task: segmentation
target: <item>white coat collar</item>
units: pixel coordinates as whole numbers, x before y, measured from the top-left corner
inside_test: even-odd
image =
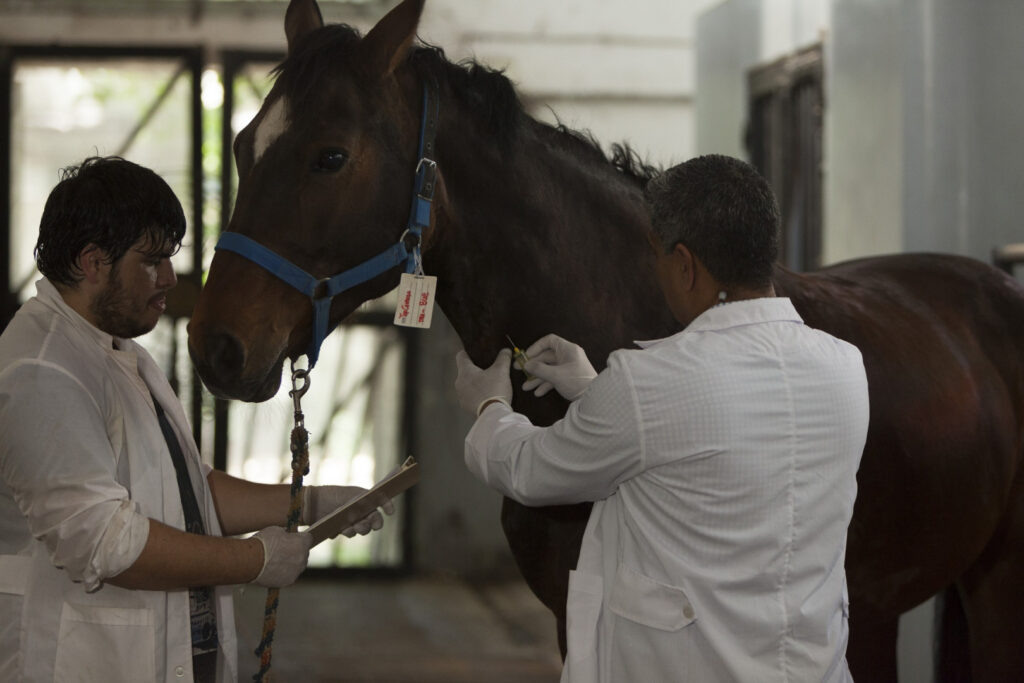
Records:
[[[763,297],[724,303],[711,307],[699,315],[681,332],[666,338],[651,340],[641,340],[633,342],[641,349],[645,349],[680,335],[695,332],[720,330],[744,325],[768,322],[794,322],[803,323],[803,319],[795,309],[788,297]]]
[[[127,359],[133,367],[138,354],[135,345],[131,340],[113,336],[96,327],[77,312],[66,302],[53,283],[44,277],[36,282],[37,298],[40,302],[55,311],[69,322],[73,328],[95,343],[106,352],[114,354],[127,354]]]

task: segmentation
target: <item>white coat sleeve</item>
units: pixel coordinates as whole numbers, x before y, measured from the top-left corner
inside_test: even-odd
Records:
[[[520,503],[535,506],[602,500],[612,494],[620,483],[644,470],[644,447],[637,400],[631,377],[614,353],[606,370],[598,375],[581,398],[572,403],[565,417],[548,428],[536,427],[525,417],[496,402],[484,410],[467,436],[465,444],[465,461],[470,471],[488,485]]]
[[[116,481],[116,457],[105,428],[105,419],[92,395],[66,370],[37,360],[10,367],[0,377],[0,474],[26,519],[32,536],[44,542],[54,565],[64,569],[72,580],[83,582],[90,593],[101,587],[102,581],[127,569],[140,555],[148,537],[149,521],[138,509],[125,488]]]

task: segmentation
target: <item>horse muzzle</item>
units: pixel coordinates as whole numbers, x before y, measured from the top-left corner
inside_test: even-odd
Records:
[[[236,399],[249,402],[261,402],[273,397],[278,391],[281,380],[281,369],[284,359],[283,355],[268,363],[250,363],[245,345],[234,335],[224,330],[208,329],[202,325],[194,325],[190,321],[188,333],[190,356],[202,381],[212,394],[220,398]]]

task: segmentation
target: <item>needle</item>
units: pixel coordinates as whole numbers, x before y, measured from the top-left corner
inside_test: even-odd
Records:
[[[523,371],[527,379],[532,379],[532,375],[525,371],[525,364],[529,359],[525,352],[516,345],[507,334],[506,338],[512,346],[513,354],[513,358],[518,362],[518,368]]]

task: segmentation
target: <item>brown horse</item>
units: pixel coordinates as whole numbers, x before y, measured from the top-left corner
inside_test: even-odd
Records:
[[[586,137],[527,117],[508,79],[477,64],[454,65],[436,48],[413,44],[423,0],[403,1],[363,38],[348,26],[324,26],[313,0],[292,0],[285,22],[289,53],[259,114],[234,143],[241,184],[229,231],[253,240],[319,278],[349,269],[398,243],[408,227],[410,194],[424,165],[417,150],[426,89],[436,89],[436,175],[429,182],[434,201],[423,231],[422,256],[426,273],[438,276],[437,300],[476,364],[489,364],[509,335],[522,345],[552,331],[581,344],[599,370],[612,350],[676,331],[654,280],[642,188],[650,172],[619,147],[612,162]],[[803,275],[778,268],[775,289],[792,300],[808,323],[850,341],[862,349],[870,385],[871,421],[849,540],[847,565],[851,602],[850,666],[857,679],[894,682],[898,615],[949,587],[969,626],[970,664],[975,681],[1024,681],[1024,649],[1015,628],[1024,608],[1024,477],[1021,466],[1024,431],[1024,292],[1012,278],[977,261],[947,255],[901,255],[855,261]],[[241,255],[224,249],[217,253],[189,328],[191,354],[205,383],[216,393],[253,402],[275,394],[284,358],[305,354],[313,337],[310,298]],[[527,583],[556,616],[563,639],[567,574],[575,564],[589,505],[529,509],[506,499],[501,520],[512,551]],[[328,306],[331,325],[397,285],[401,268],[392,265],[337,294]],[[515,389],[514,406],[540,425],[562,416],[567,405],[553,394],[539,399]]]

